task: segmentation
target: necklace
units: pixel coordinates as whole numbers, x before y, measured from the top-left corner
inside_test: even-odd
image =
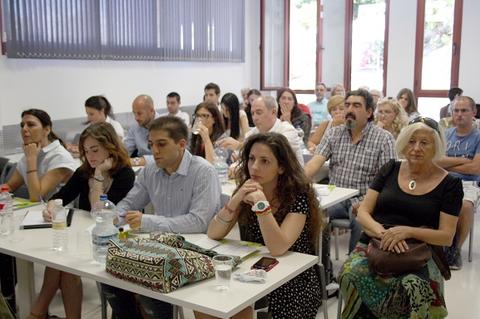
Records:
[[[416,183],[415,179],[412,178],[409,182],[408,185],[409,190],[413,191],[416,187]]]

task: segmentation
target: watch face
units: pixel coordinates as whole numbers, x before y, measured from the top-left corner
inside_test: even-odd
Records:
[[[262,210],[266,207],[264,203],[263,202],[259,202],[257,205],[257,208],[260,210]]]

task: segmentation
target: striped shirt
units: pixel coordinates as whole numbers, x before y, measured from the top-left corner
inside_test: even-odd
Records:
[[[352,204],[354,204],[362,200],[370,184],[381,167],[393,158],[397,159],[394,146],[395,142],[393,136],[387,131],[377,126],[372,122],[368,122],[362,131],[362,137],[356,145],[352,143],[350,131],[343,125],[333,127],[324,134],[326,134],[318,146],[315,153],[321,155],[330,160],[329,165],[329,174],[330,182],[339,187],[351,188],[359,190],[359,195],[350,199]]]
[[[137,176],[134,186],[123,200],[118,203],[117,210],[120,216],[124,216],[127,211],[140,210],[151,202],[154,208],[154,215],[143,214],[141,225],[142,231],[155,231],[181,233],[199,233],[206,232],[208,224],[220,207],[220,201],[221,191],[218,176],[213,166],[203,158],[194,155],[185,150],[181,163],[177,171],[169,175],[155,164],[148,164]],[[120,223],[124,222],[122,217]]]

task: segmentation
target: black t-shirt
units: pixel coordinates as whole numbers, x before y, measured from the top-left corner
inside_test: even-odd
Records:
[[[372,216],[378,222],[385,225],[403,225],[415,227],[426,227],[438,230],[440,213],[441,212],[458,217],[461,208],[463,197],[463,189],[461,180],[455,176],[448,175],[431,191],[422,195],[412,195],[404,192],[400,187],[398,183],[398,176],[401,162],[393,160],[391,160],[382,167],[371,184],[370,188],[379,192],[377,202]]]

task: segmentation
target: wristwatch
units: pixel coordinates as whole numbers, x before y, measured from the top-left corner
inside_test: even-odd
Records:
[[[269,202],[265,200],[261,201],[256,202],[254,205],[253,205],[251,210],[254,212],[261,212],[263,211],[270,206]]]

